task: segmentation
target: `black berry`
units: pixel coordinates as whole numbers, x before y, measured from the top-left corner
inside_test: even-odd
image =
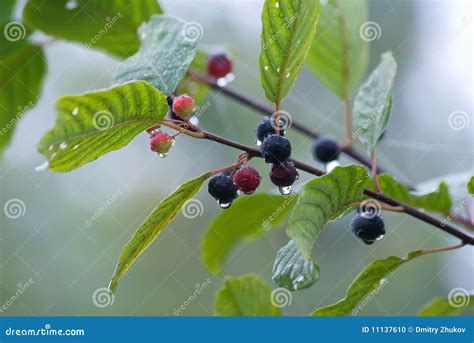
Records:
[[[288,139],[279,135],[273,134],[267,136],[264,140],[260,147],[262,155],[267,163],[280,163],[286,161],[290,157],[291,153],[291,145]]]
[[[350,225],[352,230],[355,235],[367,244],[371,244],[375,242],[375,240],[379,239],[385,234],[384,223],[383,219],[379,216],[375,215],[370,212],[364,212],[362,213],[358,213],[352,220]]]
[[[238,190],[229,174],[230,173],[221,173],[211,178],[208,184],[208,190],[211,196],[215,198],[223,208],[229,207],[232,202],[238,195]]]
[[[330,138],[325,137],[321,137],[316,140],[314,145],[313,152],[315,158],[323,163],[327,163],[337,159],[340,153],[340,149],[336,141]]]
[[[264,140],[268,135],[275,134],[275,130],[274,125],[271,118],[267,116],[264,116],[256,128],[256,136],[258,141],[263,142]],[[284,136],[284,130],[280,129],[280,135]]]
[[[282,163],[273,164],[269,175],[272,183],[279,187],[288,187],[292,185],[298,179],[299,175],[295,166],[293,162],[289,161],[286,161]]]

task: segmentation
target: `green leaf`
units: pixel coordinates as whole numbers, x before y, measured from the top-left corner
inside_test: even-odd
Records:
[[[226,258],[234,246],[243,240],[249,240],[256,239],[265,234],[265,232],[277,226],[283,222],[288,212],[293,206],[297,196],[294,194],[288,197],[277,195],[271,195],[270,194],[255,194],[249,197],[242,197],[236,200],[228,210],[222,211],[211,223],[209,229],[203,239],[202,246],[202,256],[203,262],[210,271],[216,274],[220,273]]]
[[[177,190],[162,201],[152,213],[137,230],[131,239],[122,250],[119,260],[109,286],[110,292],[115,292],[119,280],[133,264],[135,261],[143,252],[155,239],[158,235],[177,214],[186,202],[194,196],[200,189],[204,181],[211,176],[211,173],[206,173],[181,185]]]
[[[428,305],[421,309],[418,315],[421,316],[454,316],[458,315],[471,308],[474,307],[474,295],[469,295],[466,291],[462,289],[458,289],[460,292],[456,294],[453,298],[447,299],[439,298],[434,300]]]
[[[56,103],[57,119],[54,128],[44,134],[38,145],[38,151],[48,159],[50,169],[57,171],[69,171],[77,168],[111,151],[119,149],[125,146],[138,134],[162,121],[168,110],[166,97],[146,82],[139,81],[128,83],[111,89],[75,96],[66,96],[59,99]]]
[[[139,47],[138,29],[143,22],[149,20],[152,14],[163,13],[156,0],[125,1],[121,0],[56,0],[52,1],[36,0],[29,0],[24,10],[24,20],[28,25],[45,33],[66,40],[79,42],[90,48],[96,48],[104,50],[118,57],[126,57],[135,53]]]
[[[260,65],[261,83],[268,99],[278,105],[287,95],[305,60],[315,34],[319,13],[319,1],[309,0],[265,0],[262,16],[262,27],[261,42]]]
[[[353,118],[353,135],[366,145],[368,153],[372,154],[379,139],[387,127],[391,112],[392,96],[392,89],[397,68],[397,64],[390,51],[382,54],[380,63],[359,89],[354,101]]]
[[[391,176],[387,174],[381,174],[379,177],[379,184],[383,192],[387,195],[413,207],[422,208],[428,211],[435,212],[445,215],[449,213],[452,205],[452,201],[447,184],[443,182],[440,183],[437,190],[423,195],[419,195],[411,193],[408,187],[398,182]]]
[[[281,310],[272,304],[272,290],[263,281],[259,276],[250,274],[237,277],[228,277],[223,288],[217,292],[215,302],[215,314],[221,316],[281,316]]]
[[[467,189],[470,194],[474,194],[474,177],[473,175],[468,183],[467,188]]]
[[[395,256],[391,256],[382,260],[377,260],[368,265],[358,276],[352,283],[347,290],[345,298],[335,304],[320,308],[311,313],[312,316],[342,316],[351,314],[356,314],[360,310],[357,305],[362,299],[371,299],[379,293],[388,282],[385,278],[402,265],[423,254],[422,250],[409,253],[407,257],[403,259]]]
[[[4,9],[4,5],[2,2],[2,12],[5,11],[1,18],[0,27],[2,33],[0,39],[0,151],[6,148],[13,135],[16,124],[29,110],[33,108],[40,95],[43,79],[46,72],[46,65],[44,52],[41,46],[32,45],[27,42],[28,34],[26,29],[21,22],[11,20],[10,15],[13,8],[13,2],[7,2]]]
[[[288,244],[281,248],[278,252],[273,268],[273,280],[278,286],[283,287],[292,291],[301,290],[309,287],[319,279],[320,272],[319,265],[314,261],[305,259],[302,255],[294,240],[290,240]]]
[[[195,56],[197,43],[199,38],[199,33],[202,28],[199,24],[192,22],[186,22],[175,17],[161,15],[157,15],[152,17],[150,21],[147,25],[142,37],[142,44],[139,51],[119,65],[115,77],[115,83],[121,83],[133,80],[146,80],[164,94],[168,95],[174,92],[178,83],[182,80]],[[194,32],[197,36],[190,36]]]
[[[360,166],[352,165],[345,167],[336,167],[330,173],[323,176],[307,182],[304,186],[289,220],[288,233],[289,237],[295,240],[303,256],[306,260],[310,259],[312,252],[312,248],[320,232],[328,221],[334,220],[363,199],[363,191],[369,180],[367,170]]]
[[[203,83],[198,81],[190,76],[186,75],[183,80],[180,81],[177,87],[177,94],[188,94],[193,97],[196,103],[198,104],[202,103],[209,93],[209,87]],[[198,72],[202,74],[206,74],[207,70],[207,61],[208,57],[206,53],[198,50],[191,64],[189,69],[191,69],[195,72]],[[195,112],[199,112],[198,108]]]
[[[342,99],[349,97],[353,89],[360,83],[368,64],[368,45],[366,40],[362,39],[360,32],[367,20],[368,6],[366,0],[329,0],[321,6],[321,13],[318,24],[316,35],[308,54],[306,64],[312,72],[325,85]]]

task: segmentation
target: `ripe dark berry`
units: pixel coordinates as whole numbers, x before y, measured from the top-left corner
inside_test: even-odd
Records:
[[[260,183],[261,178],[257,170],[250,166],[246,165],[241,168],[234,173],[233,180],[234,184],[238,187],[239,190],[246,194],[252,194],[258,187]]]
[[[151,150],[165,156],[173,145],[174,141],[172,137],[167,133],[163,131],[159,131],[157,132],[152,134],[150,138],[150,144]]]
[[[274,123],[272,126],[272,122],[270,117],[266,116],[262,118],[262,119],[256,128],[256,136],[258,141],[263,142],[266,137],[267,136],[271,134],[275,134],[275,132]],[[280,135],[284,136],[284,130],[280,129]]]
[[[185,94],[175,98],[172,105],[172,110],[174,113],[182,118],[186,119],[190,117],[194,111],[195,109],[195,104],[194,99],[190,96],[186,94]]]
[[[208,190],[211,196],[213,196],[219,203],[221,207],[225,208],[229,207],[232,202],[238,195],[238,190],[228,173],[221,173],[211,178],[208,184]]]
[[[290,157],[291,153],[291,145],[288,139],[279,135],[273,134],[267,136],[264,140],[260,147],[262,155],[267,163],[280,163],[286,161]]]
[[[224,54],[216,54],[209,57],[207,64],[207,74],[215,78],[221,78],[226,76],[232,72],[232,66],[233,68],[232,62],[228,55]]]
[[[327,163],[337,159],[340,153],[340,149],[336,141],[330,138],[325,137],[321,137],[315,141],[313,152],[315,158],[323,163]]]
[[[373,244],[376,240],[381,238],[385,234],[384,223],[383,219],[381,217],[369,212],[365,212],[358,214],[352,219],[350,226],[354,234],[367,244]]]
[[[282,163],[273,164],[269,175],[271,180],[274,185],[281,187],[288,187],[292,185],[298,179],[299,175],[295,166],[293,162],[289,161],[286,161]]]

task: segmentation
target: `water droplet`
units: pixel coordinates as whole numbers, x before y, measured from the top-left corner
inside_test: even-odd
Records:
[[[290,77],[290,73],[289,71],[286,75],[286,78],[289,78]]]
[[[232,82],[235,78],[235,74],[231,73],[228,73],[225,77],[225,78],[227,82],[228,83]]]
[[[279,190],[282,195],[289,195],[292,191],[292,186],[288,186],[286,187],[279,187]]]
[[[73,150],[76,150],[79,146],[79,144],[76,144],[73,148]]]
[[[261,141],[257,139],[256,141],[256,145],[259,146],[261,146],[262,142]]]
[[[223,202],[218,201],[219,206],[223,209],[226,209],[230,207],[232,203],[230,201],[229,203]]]
[[[384,235],[383,234],[378,237],[375,239],[378,241],[384,238]]]
[[[72,112],[72,115],[75,116],[79,113],[79,108],[77,107],[75,107]]]
[[[52,151],[54,147],[53,145],[50,145],[48,148],[49,151]]]
[[[69,10],[72,10],[78,7],[78,3],[74,0],[72,0],[68,1],[65,5],[65,8]]]
[[[59,147],[61,150],[65,150],[67,147],[68,146],[66,142],[62,142]]]
[[[228,83],[225,77],[220,77],[222,78],[218,78],[217,81],[217,85],[220,87],[225,87],[227,84]]]
[[[54,159],[57,155],[57,153],[55,152],[51,155],[50,160]]]
[[[275,5],[276,8],[279,8],[280,5],[279,2],[276,2]]]
[[[197,116],[195,115],[193,115],[189,120],[191,123],[192,124],[196,126],[199,124],[199,120]]]
[[[279,73],[280,72],[280,68],[278,67],[276,71]]]
[[[265,71],[268,71],[269,67],[267,64],[266,66],[264,66]]]
[[[168,152],[164,153],[159,153],[158,155],[160,156],[158,157],[165,158],[168,156]]]
[[[340,166],[340,164],[338,160],[334,160],[329,162],[325,165],[325,168],[328,173],[332,171],[335,168],[339,166]]]
[[[42,164],[36,167],[35,166],[35,171],[40,172],[42,172],[48,169],[49,165],[49,161],[47,161]]]

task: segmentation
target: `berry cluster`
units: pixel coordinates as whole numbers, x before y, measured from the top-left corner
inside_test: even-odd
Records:
[[[238,170],[233,173],[227,171],[216,175],[210,179],[208,186],[208,190],[211,196],[217,200],[222,209],[228,208],[237,197],[238,195],[238,190],[248,195],[253,193],[259,186],[261,179],[260,175],[256,169],[244,163]]]
[[[289,140],[283,136],[284,131],[280,129],[280,134],[276,134],[275,125],[270,117],[264,117],[258,125],[256,129],[257,142],[261,142],[260,149],[265,162],[271,164],[270,179],[272,183],[279,187],[281,193],[285,195],[290,194],[293,183],[298,179],[299,175],[293,162],[289,161],[291,154],[291,144]]]

